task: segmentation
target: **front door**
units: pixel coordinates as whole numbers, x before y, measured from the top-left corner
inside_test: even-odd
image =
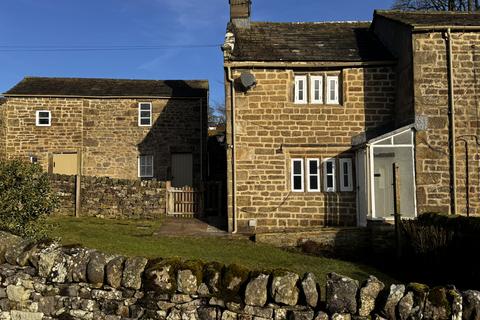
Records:
[[[172,186],[176,187],[193,186],[193,155],[190,153],[172,153]]]
[[[376,218],[388,218],[392,216],[394,212],[393,185],[393,170],[392,166],[395,160],[395,156],[394,153],[388,152],[379,152],[375,154],[374,169],[374,183],[375,205]]]
[[[77,153],[66,153],[62,154],[53,154],[52,159],[52,171],[54,174],[71,175],[76,175],[78,172],[78,157]]]

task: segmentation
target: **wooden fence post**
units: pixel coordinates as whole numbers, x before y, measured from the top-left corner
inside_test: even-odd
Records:
[[[400,225],[401,221],[400,195],[400,177],[399,166],[394,162],[392,166],[393,180],[393,184],[394,206],[394,222],[395,226],[396,246],[396,251],[397,259],[400,259],[402,254],[401,242]]]

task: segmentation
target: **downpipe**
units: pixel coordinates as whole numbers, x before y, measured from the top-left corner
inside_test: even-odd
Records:
[[[235,149],[236,145],[235,136],[236,138],[235,121],[235,97],[234,80],[231,71],[231,67],[227,67],[227,80],[229,81],[230,85],[231,110],[231,114],[232,142],[231,146],[230,146],[232,154],[232,191],[233,189],[232,196],[232,223],[233,227],[232,234],[236,234],[238,231],[237,225],[236,206],[236,197],[237,193],[236,176],[236,154]]]
[[[452,39],[451,28],[448,28],[446,32],[446,38],[448,49],[448,58],[447,56],[448,63],[449,83],[448,81],[449,95],[449,109],[450,135],[450,161],[452,181],[451,194],[452,197],[451,202],[452,210],[451,214],[455,215],[458,208],[457,187],[457,179],[456,156],[456,137],[455,114],[455,98],[454,89],[453,66]]]

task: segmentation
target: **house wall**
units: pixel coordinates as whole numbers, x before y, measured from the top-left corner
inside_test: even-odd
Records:
[[[441,32],[415,33],[413,39],[414,56],[415,110],[417,116],[425,116],[428,120],[428,129],[416,134],[417,201],[419,213],[428,212],[449,212],[451,199],[450,190],[451,183],[450,179],[448,93],[448,69],[446,40]],[[467,214],[466,163],[466,154],[463,140],[467,141],[469,169],[468,176],[470,180],[468,194],[470,198],[470,214],[480,214],[479,147],[478,143],[479,131],[480,87],[480,32],[462,32],[452,33],[453,49],[453,69],[456,119],[455,123],[456,129],[457,150],[456,155],[458,208],[456,213]]]
[[[369,68],[344,68],[342,74],[343,105],[301,105],[293,103],[294,74],[293,70],[277,69],[261,69],[249,70],[257,78],[257,86],[246,93],[236,90],[236,145],[235,150],[236,156],[237,216],[239,230],[245,232],[260,232],[330,225],[354,225],[356,221],[356,199],[355,192],[317,193],[310,192],[298,193],[290,191],[290,160],[297,157],[312,158],[348,157],[353,159],[354,155],[351,149],[351,140],[353,136],[391,121],[395,100],[395,74],[392,67],[373,67]],[[228,149],[229,226],[232,230],[232,150]],[[227,141],[231,146],[232,118],[230,99],[230,87],[227,81]],[[250,219],[257,219],[257,228],[250,228],[248,224]],[[234,70],[233,77],[238,78],[242,70]],[[304,73],[312,70],[295,70]]]
[[[396,94],[395,113],[397,116],[395,117],[396,127],[400,127],[411,124],[415,122],[414,99],[413,63],[412,52],[412,36],[410,28],[406,25],[400,24],[380,16],[376,16],[372,25],[372,30],[382,43],[393,54],[397,60],[396,70],[397,79]]]
[[[26,98],[9,98],[5,106],[7,123],[6,150],[9,158],[35,155],[44,169],[49,171],[49,155],[56,153],[82,151],[82,174],[89,176],[98,176],[125,179],[137,179],[138,175],[137,157],[141,154],[154,154],[154,178],[167,181],[170,177],[171,163],[171,153],[180,152],[194,153],[194,180],[198,182],[201,178],[201,148],[203,147],[203,157],[206,157],[206,148],[207,104],[206,99],[89,99],[63,98]],[[138,127],[138,102],[153,102],[152,127]],[[52,114],[52,127],[35,127],[35,110],[50,110]]]

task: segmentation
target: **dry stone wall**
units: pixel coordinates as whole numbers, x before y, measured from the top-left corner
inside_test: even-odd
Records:
[[[418,284],[387,286],[372,275],[362,285],[356,280],[334,273],[327,275],[325,299],[319,295],[321,291],[315,275],[308,273],[303,276],[287,271],[250,271],[238,266],[167,259],[147,259],[140,257],[122,257],[79,247],[62,247],[55,243],[33,243],[0,231],[0,320],[93,319],[239,320],[288,319],[300,320],[393,319],[457,319],[474,320],[480,317],[480,292],[470,290],[461,292],[453,287],[441,287],[431,288]]]
[[[93,177],[83,176],[81,182],[81,198],[82,216],[91,216],[111,218],[138,218],[145,219],[158,218],[166,213],[166,205],[165,199],[166,195],[166,189],[165,182],[155,181],[142,181],[136,180],[114,179],[102,177]],[[53,189],[56,193],[59,200],[59,207],[56,212],[61,215],[72,215],[75,211],[75,176],[61,175],[50,175],[50,179]]]

